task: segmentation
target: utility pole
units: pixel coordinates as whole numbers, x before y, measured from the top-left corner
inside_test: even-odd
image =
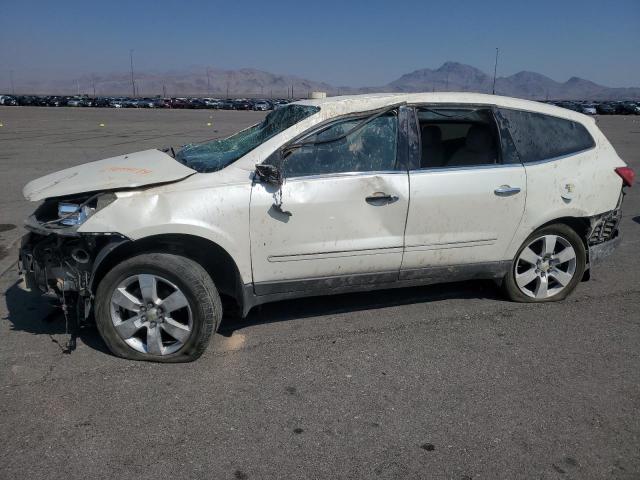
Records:
[[[207,94],[210,98],[211,95],[210,82],[210,70],[208,66],[206,71],[207,75]]]
[[[80,89],[79,80],[76,81],[77,85],[77,94],[79,97],[80,93]]]
[[[134,98],[136,96],[135,87],[134,77],[133,64],[133,49],[130,49],[130,70],[131,76],[132,92]]]
[[[495,62],[494,67],[493,86],[492,90],[492,94],[495,94],[496,74],[497,72],[498,56],[499,52],[499,48],[496,48]]]
[[[166,85],[163,84],[162,90],[163,92],[163,98],[166,98],[167,97],[166,92]]]
[[[10,70],[10,84],[11,82],[12,95],[15,95],[15,90],[14,79],[13,75],[14,71],[12,70]]]

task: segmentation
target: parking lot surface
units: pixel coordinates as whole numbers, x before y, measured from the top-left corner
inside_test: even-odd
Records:
[[[26,291],[12,265],[23,219],[35,208],[21,197],[22,186],[31,179],[65,167],[133,151],[179,144],[225,135],[260,120],[265,113],[171,110],[106,110],[59,108],[0,107],[0,272],[0,291],[0,479],[164,478],[257,479],[422,478],[515,478],[640,479],[640,204],[640,186],[631,189],[624,202],[621,248],[564,302],[536,305],[510,303],[503,299],[492,282],[470,282],[281,302],[257,308],[242,322],[225,319],[209,350],[195,364],[165,365],[124,361],[109,354],[94,328],[83,328],[76,351],[64,355],[64,318],[44,300]],[[636,171],[640,171],[640,117],[606,116],[597,120],[620,154]]]

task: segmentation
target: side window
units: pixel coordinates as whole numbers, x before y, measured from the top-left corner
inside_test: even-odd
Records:
[[[362,118],[345,120],[334,123],[322,130],[303,139],[304,142],[320,142],[306,145],[293,151],[283,162],[282,169],[285,177],[293,177],[336,173],[378,171],[394,170],[396,166],[396,159],[398,128],[397,114],[393,113],[378,117],[346,137],[339,140],[323,143],[346,133],[363,120]]]
[[[534,162],[553,158],[586,150],[595,146],[594,140],[583,125],[574,121],[537,113],[508,109],[500,109],[499,111],[504,120],[504,124],[508,128],[522,163]]]
[[[420,128],[421,148],[421,155],[420,168],[424,169],[439,168],[464,167],[496,164],[500,162],[500,142],[497,127],[491,109],[482,108],[478,109],[450,108],[429,108],[425,107],[417,109],[417,116]]]

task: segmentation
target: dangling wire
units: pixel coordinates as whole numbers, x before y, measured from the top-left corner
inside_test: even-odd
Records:
[[[278,189],[274,192],[273,196],[274,198],[274,202],[273,207],[279,212],[283,214],[288,216],[292,216],[292,212],[283,210],[282,206],[283,204],[283,187],[285,180],[281,175],[278,181]],[[284,167],[284,161],[283,164]]]

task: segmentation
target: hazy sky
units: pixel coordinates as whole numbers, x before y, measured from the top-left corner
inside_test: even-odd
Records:
[[[386,84],[403,74],[423,67],[434,68],[449,60],[467,63],[492,74],[495,48],[500,47],[499,77],[523,70],[537,71],[561,82],[575,75],[609,86],[640,86],[640,0],[579,0],[435,1],[371,0],[367,1],[331,0],[317,1],[237,0],[233,1],[103,0],[99,2],[66,0],[50,1],[2,0],[0,36],[0,89],[9,85],[9,71],[13,69],[15,82],[41,76],[67,79],[94,72],[129,71],[129,48],[134,48],[135,70],[164,71],[205,64],[221,68],[251,67],[278,73],[289,73],[338,85],[361,86]]]

